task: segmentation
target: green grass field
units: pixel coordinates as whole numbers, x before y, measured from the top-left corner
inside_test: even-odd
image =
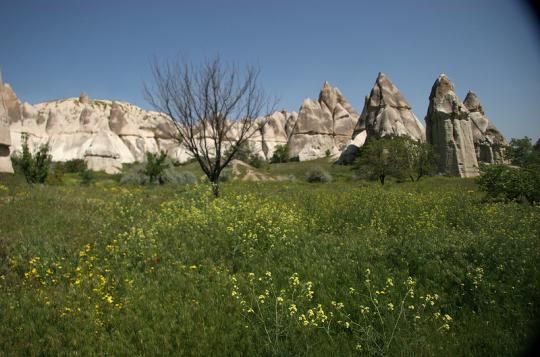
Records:
[[[0,355],[225,355],[297,355],[488,356],[520,354],[537,332],[540,313],[540,206],[484,201],[473,180],[436,177],[413,183],[389,183],[381,188],[377,183],[355,180],[347,167],[330,167],[324,160],[315,164],[295,163],[272,165],[265,170],[273,175],[293,175],[299,179],[293,182],[223,183],[222,196],[214,200],[207,185],[150,187],[122,186],[113,178],[102,175],[92,187],[79,186],[76,176],[67,175],[63,186],[28,186],[17,176],[0,176]],[[337,180],[327,184],[308,184],[301,179],[308,165],[324,165]],[[194,166],[181,167],[199,174]]]

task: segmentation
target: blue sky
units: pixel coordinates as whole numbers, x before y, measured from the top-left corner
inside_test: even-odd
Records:
[[[325,79],[340,89],[359,112],[362,108],[363,99],[369,92],[379,71],[385,72],[404,94],[421,120],[425,117],[430,89],[438,74],[446,73],[454,83],[462,101],[469,88],[477,93],[489,117],[507,137],[531,136],[536,140],[540,134],[540,119],[538,106],[540,83],[540,36],[537,20],[519,0],[463,0],[441,1],[434,0],[382,1],[233,0],[165,1],[110,1],[1,0],[0,5],[0,63],[5,81],[11,83],[20,98],[31,103],[58,98],[77,96],[83,90],[92,97],[124,100],[149,109],[142,92],[143,82],[150,80],[149,65],[153,57],[170,58],[180,54],[196,62],[219,53],[223,59],[246,64],[258,64],[261,69],[261,84],[267,93],[280,98],[279,108],[297,111],[305,97],[316,97]]]

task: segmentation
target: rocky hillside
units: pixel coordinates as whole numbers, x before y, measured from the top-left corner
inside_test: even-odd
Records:
[[[278,111],[258,119],[249,140],[251,149],[264,160],[271,160],[277,145],[287,145],[289,157],[304,161],[330,156],[337,158],[340,163],[351,163],[367,140],[388,136],[407,136],[420,141],[426,140],[434,145],[439,155],[439,171],[448,175],[473,176],[478,175],[478,162],[503,163],[503,153],[506,140],[487,117],[476,94],[469,92],[463,104],[457,96],[453,84],[445,75],[439,76],[431,91],[429,108],[426,117],[427,133],[405,97],[384,73],[379,73],[370,94],[366,98],[360,115],[340,91],[325,81],[317,99],[305,99],[298,112]],[[33,105],[20,101],[10,86],[0,82],[0,172],[12,172],[9,155],[21,150],[21,133],[28,133],[30,145],[35,147],[48,142],[54,161],[65,161],[73,159],[84,159],[90,169],[116,173],[120,171],[122,164],[143,161],[147,152],[164,151],[177,162],[185,162],[191,158],[186,149],[178,144],[176,127],[166,114],[145,110],[126,102],[106,100],[93,100],[85,93],[76,98],[61,99]],[[228,140],[234,140],[234,131]]]

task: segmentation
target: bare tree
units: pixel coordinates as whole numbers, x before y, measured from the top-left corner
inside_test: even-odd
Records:
[[[248,65],[243,72],[234,64],[225,64],[217,57],[197,66],[185,60],[160,62],[155,59],[151,66],[153,78],[153,85],[145,85],[146,98],[155,109],[169,115],[178,130],[178,141],[197,161],[212,185],[214,196],[219,196],[219,181],[222,171],[230,162],[241,145],[247,141],[256,131],[259,125],[265,123],[255,121],[265,106],[270,103],[258,85],[259,69]]]

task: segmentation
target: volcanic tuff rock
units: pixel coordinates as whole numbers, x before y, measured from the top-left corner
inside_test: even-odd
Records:
[[[365,141],[374,138],[380,138],[386,136],[407,136],[419,141],[425,141],[425,130],[405,98],[397,88],[384,73],[380,72],[371,91],[369,96],[365,97],[364,107],[355,127],[351,141],[343,151],[337,163],[346,164],[351,164]]]
[[[13,173],[13,169],[10,157],[11,136],[9,127],[8,110],[4,98],[4,92],[6,92],[5,88],[10,88],[4,85],[2,81],[1,72],[0,74],[0,172]]]
[[[103,100],[92,100],[83,93],[79,98],[72,98],[53,101],[32,105],[15,100],[11,101],[18,110],[13,110],[14,116],[10,115],[12,140],[15,150],[21,150],[21,133],[28,133],[30,146],[36,147],[48,142],[54,162],[75,159],[85,159],[90,169],[118,173],[122,164],[137,161],[143,161],[146,152],[166,151],[171,157],[186,160],[185,150],[177,145],[174,126],[165,115],[155,112],[148,112],[128,103]]]
[[[469,111],[469,117],[472,123],[472,128],[474,144],[476,152],[477,160],[488,163],[497,163],[499,164],[504,162],[504,149],[508,144],[508,143],[502,134],[493,124],[485,114],[482,106],[475,92],[469,91],[463,103]]]
[[[298,117],[298,113],[294,112],[288,112],[283,110],[272,113],[264,119],[260,118],[257,122],[265,124],[259,127],[257,135],[253,135],[250,140],[254,147],[261,157],[267,160],[271,159],[278,145],[286,145],[290,139]]]
[[[310,99],[305,99],[300,109],[297,120],[288,144],[289,148],[289,158],[298,157],[300,161],[310,160],[327,156],[327,153],[335,154],[343,150],[350,139],[356,122],[357,122],[359,115],[338,89],[333,87],[327,82],[325,82],[319,96],[317,101]]]
[[[365,98],[365,102],[364,107],[355,128],[353,136],[364,130],[367,130],[367,137],[402,136],[407,136],[419,141],[425,140],[425,129],[412,110],[410,105],[398,89],[384,73],[380,72],[371,91],[369,96]]]
[[[118,173],[124,163],[143,162],[147,152],[156,152],[163,150],[176,161],[184,162],[192,158],[184,147],[178,144],[176,128],[168,116],[158,112],[146,111],[129,103],[109,100],[93,100],[83,92],[79,97],[52,101],[33,105],[21,103],[9,85],[4,85],[4,95],[7,108],[13,147],[16,151],[21,149],[21,133],[28,133],[30,146],[35,148],[48,141],[54,161],[65,161],[73,159],[84,159],[90,169]],[[257,124],[252,129],[249,144],[261,157],[267,159],[271,158],[276,146],[287,144],[293,131],[297,116],[295,112],[280,111],[271,114],[265,118],[257,118]],[[2,132],[2,138],[9,134],[9,130]]]
[[[473,139],[472,122],[469,117],[469,111],[461,102],[455,93],[454,84],[442,73],[434,83],[430,94],[428,111],[426,117],[427,137],[427,141],[434,146],[438,156],[438,168],[441,173],[454,176],[469,177],[477,176],[479,174]]]

